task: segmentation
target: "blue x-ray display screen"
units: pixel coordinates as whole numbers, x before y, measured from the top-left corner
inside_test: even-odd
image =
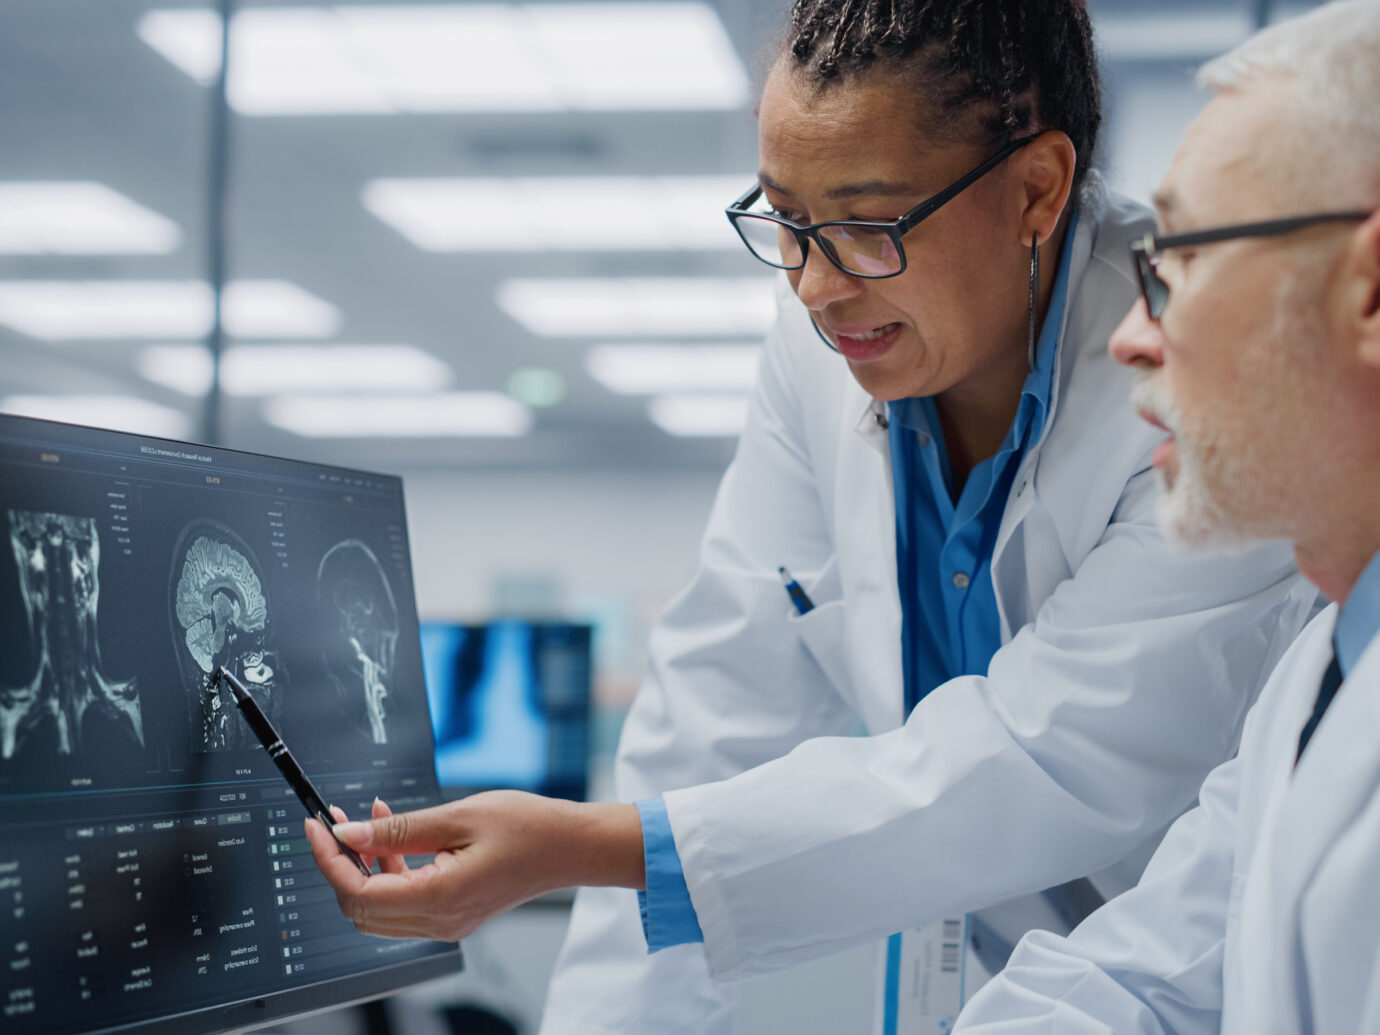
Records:
[[[423,664],[436,743],[436,767],[439,783],[452,794],[503,786],[576,799],[586,797],[591,680],[591,626],[582,624],[511,619],[476,625],[423,623],[421,629]]]

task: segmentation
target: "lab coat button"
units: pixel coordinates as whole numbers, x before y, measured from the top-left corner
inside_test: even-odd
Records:
[[[884,413],[878,412],[874,414],[874,421],[880,428],[884,430],[888,428],[889,424],[887,416]]]
[[[956,572],[952,578],[952,582],[955,588],[962,590],[967,588],[970,584],[970,578],[965,572]]]

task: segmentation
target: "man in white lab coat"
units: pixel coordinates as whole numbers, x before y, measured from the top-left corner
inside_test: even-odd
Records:
[[[1005,971],[970,1003],[958,1026],[964,1032],[1380,1033],[1380,375],[1380,3],[1335,3],[1265,31],[1202,71],[1215,96],[1190,128],[1156,198],[1165,234],[1145,240],[1138,253],[1146,295],[1113,336],[1112,354],[1140,372],[1136,398],[1144,416],[1174,434],[1155,458],[1168,486],[1162,517],[1188,542],[1281,536],[1292,540],[1301,570],[1336,603],[1314,621],[1284,658],[1249,716],[1238,757],[1215,770],[1201,789],[1200,806],[1173,826],[1137,888],[1103,907],[1066,939],[1036,931],[1021,942]]]
[[[761,99],[761,177],[731,210],[757,258],[786,270],[746,429],[715,504],[696,577],[652,633],[650,673],[626,722],[617,762],[618,803],[571,804],[504,792],[338,831],[388,871],[366,881],[310,823],[316,855],[356,924],[373,933],[462,937],[493,913],[559,884],[605,885],[580,892],[544,1019],[548,1032],[707,1033],[733,1029],[736,979],[885,938],[884,1018],[897,1033],[952,1021],[959,988],[938,1015],[914,975],[947,920],[989,961],[1035,922],[1066,930],[1091,900],[1129,888],[1162,830],[1189,806],[1206,773],[1231,754],[1255,691],[1303,624],[1316,596],[1281,543],[1234,555],[1175,556],[1153,520],[1158,489],[1149,459],[1163,435],[1128,409],[1131,375],[1106,354],[1106,340],[1137,292],[1126,244],[1148,230],[1147,212],[1108,193],[1089,169],[1098,120],[1096,62],[1082,0],[1005,0],[799,0],[787,47]],[[777,577],[783,565],[801,581],[814,606],[800,614]],[[404,870],[397,853],[437,853],[434,866]],[[1039,891],[1090,874],[1093,882],[1048,898]]]

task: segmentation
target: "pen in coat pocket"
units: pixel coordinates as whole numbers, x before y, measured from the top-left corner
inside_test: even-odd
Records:
[[[814,605],[810,598],[800,585],[784,566],[779,566],[778,571],[787,592],[798,613],[803,616],[813,609]]]

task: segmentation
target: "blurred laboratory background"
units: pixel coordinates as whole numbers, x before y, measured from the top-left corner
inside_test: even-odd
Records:
[[[532,731],[456,750],[451,786],[510,785],[605,797],[619,724],[643,670],[645,636],[660,610],[692,572],[700,532],[744,415],[761,337],[772,316],[771,272],[748,255],[721,211],[753,182],[756,166],[755,100],[790,0],[343,3],[204,0],[0,0],[0,410],[404,475],[419,605],[436,686],[475,686],[485,656],[527,658],[491,685],[546,695]],[[1192,71],[1261,25],[1311,6],[1255,0],[1091,0],[1104,71],[1106,119],[1100,164],[1116,189],[1146,200],[1201,102]],[[312,1021],[304,1030],[378,1030],[382,1008],[398,1030],[423,1031],[440,1014],[461,1031],[533,1031],[569,907],[561,897],[521,909],[467,942],[468,972],[451,987],[416,990],[375,1011]],[[864,1031],[869,1011],[870,949],[747,985],[752,1031]],[[443,702],[432,701],[438,732],[450,736]],[[532,737],[565,738],[542,756]]]

